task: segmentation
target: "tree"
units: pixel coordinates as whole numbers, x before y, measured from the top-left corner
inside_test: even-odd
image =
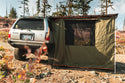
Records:
[[[58,3],[56,8],[57,10],[55,13],[54,11],[52,15],[55,16],[69,16],[73,15],[73,11],[74,13],[73,8],[73,4],[74,6],[73,1],[75,0],[67,0],[67,2],[59,2],[59,6],[58,8]]]
[[[6,16],[4,16],[4,18],[9,18]]]
[[[44,17],[47,16],[48,12],[49,13],[52,6],[48,3],[48,0],[43,0],[42,8],[42,12]]]
[[[74,0],[74,5],[73,6],[75,10],[75,11],[79,11],[76,13],[83,15],[87,15],[88,13],[88,11],[91,7],[89,5],[91,1],[94,1],[92,0]]]
[[[51,15],[56,16],[65,16],[78,15],[87,15],[88,13],[89,8],[90,10],[90,6],[89,5],[91,1],[94,1],[92,0],[67,0],[66,5],[65,2],[59,2],[59,9],[57,5],[57,10],[59,10],[55,12]]]
[[[110,0],[101,0],[101,14],[108,14],[108,7],[112,7],[110,8],[115,9],[111,6],[113,6],[113,2]]]
[[[56,7],[57,11],[55,12],[53,12],[52,16],[67,16],[68,14],[67,6],[64,4],[66,2],[59,2],[59,6],[58,8],[58,3]]]
[[[29,0],[24,0],[25,4],[25,11],[28,16],[30,15],[29,8],[29,4],[28,6]]]
[[[17,17],[16,8],[15,10],[12,6],[12,10],[11,8],[9,16],[11,18],[16,18]]]
[[[39,16],[40,10],[40,0],[37,0],[36,4],[37,2],[37,16]]]
[[[73,11],[74,3],[73,5],[74,0],[68,0],[67,3],[68,11],[67,9],[68,13],[69,17],[71,15],[73,15]]]
[[[59,16],[67,16],[67,10],[66,5],[62,4],[65,2],[58,2],[60,3],[59,12],[58,10]]]
[[[28,17],[30,15],[29,10],[29,5],[28,4],[29,0],[23,0],[22,2],[21,0],[21,5],[22,3],[23,7],[21,6],[18,8],[23,8],[23,15],[24,17],[27,13]]]

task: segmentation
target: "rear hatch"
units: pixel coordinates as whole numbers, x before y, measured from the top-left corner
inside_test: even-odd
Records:
[[[39,41],[43,42],[45,39],[45,30],[44,26],[45,28],[44,23],[44,19],[32,18],[24,18],[26,19],[21,19],[16,22],[15,25],[11,31],[11,40],[19,40],[34,41]]]

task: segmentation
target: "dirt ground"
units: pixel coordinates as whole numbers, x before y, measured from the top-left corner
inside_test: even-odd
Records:
[[[11,61],[8,61],[8,64],[11,69],[10,70],[6,68],[4,68],[0,69],[0,83],[125,83],[125,55],[116,55],[116,65],[117,63],[116,69],[116,73],[113,72],[115,71],[103,70],[85,69],[75,68],[59,67],[55,67],[49,64],[47,60],[42,61],[39,63],[34,62],[34,59],[30,60],[24,60],[20,61],[15,59],[15,58],[12,59],[12,63]],[[1,57],[2,55],[9,56],[13,56],[13,48],[6,42],[0,42],[0,46],[4,46],[2,47],[6,49],[1,51],[0,52]],[[44,59],[46,59],[49,57],[45,56]],[[34,55],[32,55],[30,56],[35,58]],[[7,74],[6,72],[7,70]]]

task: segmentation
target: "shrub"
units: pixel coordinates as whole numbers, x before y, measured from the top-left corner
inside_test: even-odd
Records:
[[[9,39],[8,38],[8,32],[2,31],[0,31],[0,39],[5,40]]]

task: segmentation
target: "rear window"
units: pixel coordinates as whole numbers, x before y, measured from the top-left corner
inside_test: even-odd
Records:
[[[39,30],[44,30],[44,26],[43,19],[20,19],[15,25],[14,29],[26,29]]]

